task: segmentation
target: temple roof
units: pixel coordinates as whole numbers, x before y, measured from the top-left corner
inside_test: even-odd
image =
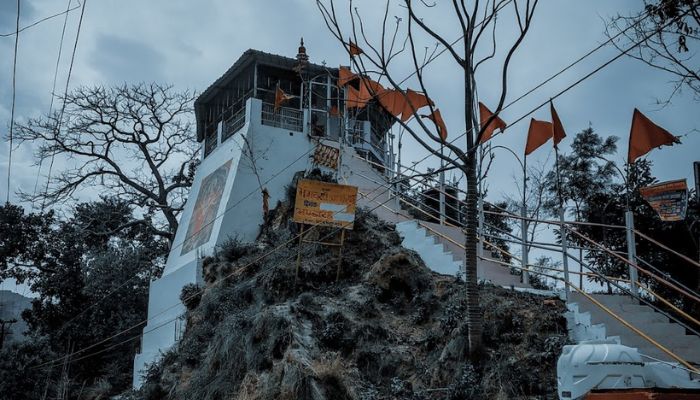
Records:
[[[254,64],[265,65],[292,70],[297,63],[297,59],[269,53],[253,49],[248,49],[237,60],[222,76],[217,79],[199,95],[194,104],[196,116],[201,116],[207,103],[214,99],[221,90],[226,88],[228,84],[232,81],[249,66]],[[333,73],[337,73],[336,68],[329,68],[308,62],[306,69],[312,76],[329,70]],[[197,128],[198,136],[201,136],[201,122],[199,117],[197,117]],[[202,140],[202,136],[197,139]]]

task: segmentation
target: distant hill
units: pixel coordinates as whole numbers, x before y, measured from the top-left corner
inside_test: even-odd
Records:
[[[6,290],[0,290],[0,319],[5,320],[16,318],[19,321],[11,326],[10,334],[6,339],[6,343],[23,340],[23,336],[22,333],[26,331],[27,327],[26,323],[22,320],[21,315],[22,311],[28,308],[31,308],[31,303],[32,299],[21,295],[17,293]]]

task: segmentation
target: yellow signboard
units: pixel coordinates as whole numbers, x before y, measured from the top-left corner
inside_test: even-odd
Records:
[[[304,179],[298,181],[293,220],[298,223],[353,229],[358,187]]]

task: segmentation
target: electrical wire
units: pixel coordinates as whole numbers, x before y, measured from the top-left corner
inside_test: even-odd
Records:
[[[86,6],[88,0],[83,0],[81,8],[81,12],[78,24],[76,35],[72,52],[70,64],[67,76],[62,105],[61,110],[56,125],[55,135],[58,135],[60,132],[62,121],[66,106],[66,101],[68,94],[69,86],[79,39]],[[46,204],[46,198],[48,194],[48,190],[55,158],[56,151],[54,151],[51,157],[48,173],[44,197],[42,201],[41,211],[43,214]]]
[[[19,37],[19,26],[21,6],[21,0],[17,0],[16,27],[16,32],[14,48],[13,66],[12,75],[12,90],[11,111],[9,135],[9,149],[7,179],[7,184],[6,203],[9,204],[10,200],[11,178],[12,157],[13,151],[13,139],[14,119],[16,100],[16,73],[18,49]]]
[[[222,217],[228,212],[247,199],[255,193],[259,192],[258,187],[240,199],[235,203],[228,207],[222,212],[218,214],[210,221],[204,224],[200,228],[184,238],[179,244],[174,245],[170,248],[170,252],[182,246],[189,238],[193,237]],[[92,303],[86,308],[66,322],[58,329],[58,332],[62,332],[66,327],[88,311],[98,305],[132,281],[139,277],[137,273],[115,289],[105,295],[95,302]],[[287,170],[312,151],[316,149],[317,145],[316,144],[293,161],[266,180],[262,185],[266,185],[278,176]]]
[[[50,117],[53,111],[53,107],[55,96],[55,92],[57,81],[58,73],[62,52],[67,24],[68,16],[68,12],[71,10],[70,7],[72,0],[68,0],[67,10],[66,10],[59,44],[59,48],[56,62],[55,67],[53,80],[51,92],[51,96],[49,109],[48,116]],[[38,168],[32,198],[36,196],[37,189],[42,165],[44,160],[45,159],[41,158]],[[55,151],[52,155],[52,160],[55,155]],[[32,209],[34,206],[34,202],[32,202]]]
[[[672,23],[672,20],[646,36],[605,63],[555,95],[545,102],[536,107],[512,123],[511,123],[503,130],[494,134],[492,138],[497,136],[526,118],[539,109],[568,91],[623,56],[636,47],[640,45],[654,35],[659,31]],[[543,86],[582,61],[608,44],[611,43],[628,30],[640,23],[651,14],[648,11],[645,16],[638,21],[594,48],[542,82],[529,90],[503,107],[502,111],[513,105]],[[450,141],[449,143],[452,144],[466,135],[476,129],[476,126],[469,131],[464,132]],[[432,155],[430,153],[414,164],[414,166],[420,164]]]
[[[160,312],[123,330],[118,332],[111,336],[98,342],[53,360],[47,361],[31,368],[38,368],[49,367],[66,360],[70,362],[77,360],[73,356],[80,354],[116,338],[145,324],[168,311],[176,307],[180,306],[182,302],[178,302],[166,308]],[[264,259],[279,251],[284,247],[300,238],[305,232],[300,232],[261,256],[239,268],[215,282],[214,285],[218,284],[233,276],[238,274],[253,265],[257,264]],[[317,241],[322,241],[344,228],[340,227],[332,230]],[[182,301],[186,301],[204,292],[205,288],[202,288],[189,296]],[[161,326],[161,325],[148,331],[142,333],[133,338],[125,340],[123,343],[125,343],[147,333],[151,332]],[[371,212],[379,208],[391,199],[391,197],[368,211]],[[82,356],[81,359],[106,351],[103,349],[97,352]],[[385,189],[371,200],[374,200],[391,189]],[[166,324],[180,317],[176,317],[167,321],[162,324]],[[334,214],[345,212],[342,210],[338,210]],[[377,186],[371,193],[382,187]],[[290,260],[297,256],[295,254]]]
[[[558,97],[594,74],[621,57],[631,50],[633,48],[642,43],[638,41],[638,43],[629,48],[623,52],[622,52],[615,57],[585,76],[574,83],[556,95],[551,99],[553,99]],[[54,362],[65,359],[65,358],[85,351],[96,346],[114,338],[132,329],[133,327],[119,333],[96,344],[89,346],[86,348],[73,352],[69,356],[65,356],[58,360],[54,360]],[[538,109],[550,102],[548,101],[537,107],[525,115],[509,126],[509,127],[516,124],[520,121],[528,116]],[[453,140],[457,140],[466,134],[466,132]],[[372,210],[379,208],[383,203],[373,209]],[[263,257],[265,257],[272,253],[268,253]],[[519,99],[523,98],[525,96],[521,96]],[[391,190],[391,186],[387,190]],[[280,249],[279,245],[276,249]],[[283,244],[285,245],[288,243],[286,242]],[[82,13],[81,15],[81,21],[82,19]],[[45,363],[41,365],[48,364]],[[77,46],[77,39],[76,44]],[[65,101],[64,104],[65,107]],[[145,321],[148,322],[148,320]],[[85,2],[83,5],[84,6]],[[423,160],[419,161],[420,162]],[[343,228],[338,228],[341,229]],[[293,238],[294,239],[297,237]],[[51,363],[53,362],[48,362]]]
[[[39,24],[59,16],[65,14],[67,14],[72,11],[77,9],[77,8],[81,7],[80,0],[78,0],[78,5],[75,7],[66,11],[49,16],[35,22],[29,25],[17,30],[16,32],[12,32],[4,34],[0,34],[0,37],[7,37],[15,35]]]

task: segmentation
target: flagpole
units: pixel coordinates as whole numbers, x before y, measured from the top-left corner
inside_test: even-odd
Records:
[[[634,164],[627,162],[627,178],[625,182],[626,192],[626,205],[625,218],[626,234],[628,257],[629,262],[632,263],[628,266],[631,294],[636,297],[638,293],[637,283],[638,279],[638,273],[636,267],[632,265],[632,264],[636,265],[636,248],[634,228],[634,216],[631,209],[630,200],[631,195],[630,178],[631,170]]]
[[[526,203],[527,173],[527,154],[523,158],[523,187],[521,211],[521,229],[522,251],[522,255],[521,259],[522,263],[522,280],[525,285],[529,284],[529,276],[527,238],[527,207]]]
[[[444,166],[444,146],[441,142],[440,153],[441,156],[440,161],[440,166],[439,183],[440,187],[439,196],[439,212],[440,216],[439,221],[440,225],[445,225],[445,193],[444,195],[445,188],[445,184],[444,179],[445,175]]]
[[[484,257],[484,215],[483,182],[484,178],[482,169],[484,153],[483,145],[479,145],[479,154],[478,175],[479,179],[478,184],[479,194],[478,199],[478,203],[479,219],[478,228],[479,242],[477,250],[477,255],[482,258]]]
[[[568,303],[570,290],[569,279],[568,256],[568,245],[567,234],[565,224],[565,211],[563,198],[561,190],[561,183],[558,148],[556,143],[554,143],[555,159],[555,166],[557,185],[557,190],[559,201],[559,212],[562,254],[562,264],[564,273],[565,289],[565,299]],[[581,274],[583,271],[583,267],[581,263]],[[580,289],[583,290],[582,283]]]
[[[339,134],[340,135],[339,142],[339,152],[337,168],[338,183],[341,183],[342,175],[342,163],[346,131],[345,110],[341,110],[340,102],[340,98],[341,88],[336,84],[338,95],[336,101],[339,118],[340,131]],[[344,102],[344,106],[347,100],[345,99],[346,95],[343,89]]]

